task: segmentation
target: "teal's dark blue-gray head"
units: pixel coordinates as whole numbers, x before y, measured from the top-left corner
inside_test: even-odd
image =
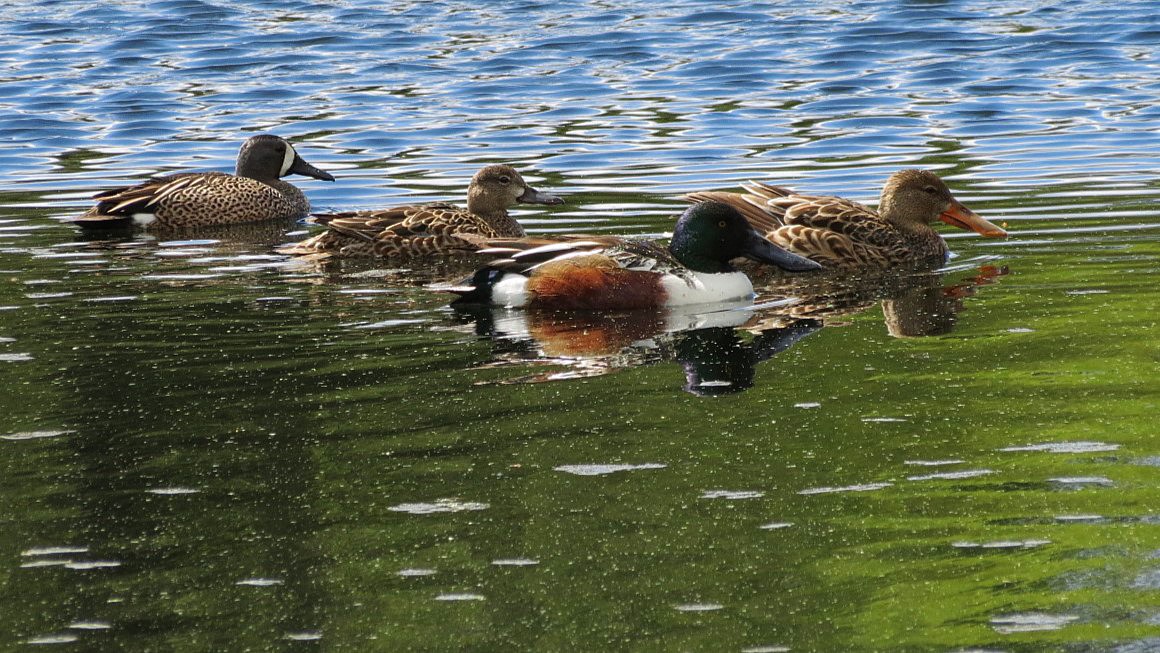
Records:
[[[821,269],[820,264],[787,251],[771,243],[753,229],[737,210],[721,202],[709,201],[692,205],[678,219],[669,248],[674,257],[687,267],[698,272],[711,273],[731,272],[735,269],[729,264],[732,259],[746,257],[759,262],[774,265],[789,271],[804,271]]]
[[[334,176],[315,167],[304,160],[289,142],[275,135],[263,134],[251,137],[244,142],[238,154],[235,175],[263,181],[270,181],[292,174],[298,174],[326,181],[334,181]]]

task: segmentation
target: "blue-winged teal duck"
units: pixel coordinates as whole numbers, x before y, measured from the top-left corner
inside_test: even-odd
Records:
[[[468,235],[488,238],[497,237],[519,238],[525,235],[524,229],[507,211],[515,203],[562,204],[562,198],[532,189],[513,167],[506,165],[489,165],[475,174],[469,184],[466,210],[444,203],[403,206],[385,209],[314,215],[315,221],[326,226],[326,231],[282,250],[294,254],[313,254],[324,253],[345,256],[418,257],[472,252],[478,247],[460,236]]]
[[[602,236],[568,236],[552,239],[490,240],[479,253],[506,256],[477,271],[467,286],[447,289],[461,295],[457,302],[534,308],[627,310],[721,302],[752,298],[754,291],[749,278],[729,263],[734,258],[745,257],[793,271],[815,270],[822,266],[770,243],[753,229],[735,208],[718,202],[703,202],[687,209],[677,222],[668,248],[653,241]]]
[[[745,185],[746,193],[708,191],[691,193],[685,198],[695,202],[711,200],[726,203],[739,210],[754,227],[773,243],[832,268],[856,269],[883,268],[916,263],[930,259],[945,260],[948,251],[945,242],[930,225],[937,219],[957,227],[972,230],[986,237],[1006,237],[1004,230],[975,214],[954,198],[944,182],[932,172],[912,169],[894,173],[884,186],[877,211],[852,201],[836,197],[799,195],[788,189],[754,182]]]
[[[301,158],[289,142],[274,135],[258,135],[247,139],[240,148],[234,175],[217,172],[181,173],[158,177],[138,185],[106,191],[93,196],[99,203],[74,222],[87,227],[111,226],[132,222],[142,226],[183,227],[250,223],[269,220],[301,218],[309,212],[310,206],[306,196],[297,188],[279,178],[291,174],[298,174],[333,182],[333,176],[316,168]]]

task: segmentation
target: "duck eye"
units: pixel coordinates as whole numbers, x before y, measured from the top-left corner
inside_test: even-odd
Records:
[[[499,181],[503,184],[508,184],[511,182],[511,178],[506,175],[504,175],[499,178]]]
[[[718,226],[721,228],[725,228],[727,224],[728,223],[724,220],[722,220],[718,222]]]
[[[923,188],[924,192],[926,192],[930,194],[935,195],[937,194],[937,190],[934,186],[928,185]]]

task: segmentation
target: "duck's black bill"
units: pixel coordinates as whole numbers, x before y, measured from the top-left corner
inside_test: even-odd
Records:
[[[292,166],[287,170],[287,174],[297,174],[327,181],[336,181],[331,174],[317,168],[305,161],[301,156],[296,153]]]
[[[749,234],[745,243],[743,254],[747,257],[758,262],[773,265],[788,271],[800,272],[822,269],[820,264],[807,258],[794,254],[779,247],[770,242],[754,230],[750,230]]]
[[[528,203],[554,205],[564,204],[564,200],[556,195],[539,191],[529,186],[527,186],[522,194],[517,198],[517,202],[522,203]]]

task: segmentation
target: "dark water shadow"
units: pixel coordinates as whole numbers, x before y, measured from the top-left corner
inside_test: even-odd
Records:
[[[899,338],[935,336],[948,334],[955,328],[958,313],[963,309],[965,300],[975,296],[979,288],[994,284],[1002,277],[1011,273],[1008,267],[984,263],[980,265],[963,264],[941,270],[919,269],[863,273],[856,275],[785,276],[777,275],[754,278],[759,307],[764,298],[795,297],[798,301],[763,312],[759,326],[771,326],[787,320],[816,319],[826,326],[841,326],[855,315],[881,305],[885,324],[890,335]],[[952,280],[951,274],[968,271],[968,277]]]

